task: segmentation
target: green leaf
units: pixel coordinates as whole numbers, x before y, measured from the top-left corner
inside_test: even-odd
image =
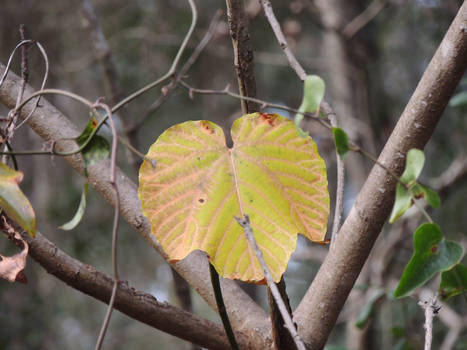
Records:
[[[36,220],[34,211],[29,201],[20,189],[18,185],[23,179],[23,173],[9,168],[5,163],[0,163],[0,207],[8,216],[10,218],[22,227],[30,236],[34,237],[36,232]]]
[[[399,340],[394,346],[392,349],[393,350],[413,350],[413,348],[408,344],[406,339],[404,337],[403,339],[399,339]]]
[[[401,181],[405,184],[410,185],[415,181],[416,181],[424,166],[425,158],[423,151],[416,149],[412,149],[407,152],[406,164],[405,169],[401,177]]]
[[[453,96],[449,102],[449,106],[452,107],[456,107],[467,106],[467,91],[463,91]]]
[[[467,267],[462,264],[458,264],[451,269],[447,271],[445,271],[441,274],[441,280],[438,292],[443,300],[447,300],[451,297],[455,296],[464,292],[467,290]]]
[[[276,114],[253,113],[243,116],[234,122],[231,133],[234,144],[230,150],[225,144],[225,138],[221,127],[208,121],[190,121],[176,125],[166,130],[150,148],[146,158],[158,162],[155,170],[147,159],[141,166],[139,176],[140,183],[138,192],[143,212],[149,220],[152,232],[172,261],[182,260],[191,252],[198,249],[206,252],[220,276],[252,282],[262,282],[264,278],[262,270],[246,239],[242,228],[233,218],[248,214],[258,244],[275,281],[279,281],[296,246],[298,232],[313,241],[322,242],[325,236],[329,205],[325,163],[318,153],[317,147],[311,137],[300,138],[292,121]]]
[[[411,188],[411,191],[414,197],[417,198],[423,197],[427,204],[434,208],[438,208],[440,206],[441,202],[440,198],[436,192],[426,186],[423,185],[419,183],[415,183]]]
[[[448,270],[458,263],[461,258],[463,251],[462,247],[455,242],[445,240],[442,236],[439,226],[433,223],[426,223],[419,226],[414,235],[414,252],[409,262],[405,268],[403,274],[393,295],[397,298],[405,297],[414,290],[424,284],[433,277],[436,273]]]
[[[393,223],[406,212],[406,210],[410,208],[412,204],[412,194],[401,184],[397,182],[395,202],[390,216],[389,223]]]
[[[81,151],[84,163],[85,174],[87,177],[87,167],[99,161],[108,157],[110,153],[110,148],[109,144],[106,139],[99,135],[94,134],[92,138]],[[95,117],[91,117],[91,119],[83,131],[82,134],[75,139],[77,143],[80,147],[87,141],[98,125],[98,123]]]
[[[375,309],[375,305],[378,300],[386,294],[383,290],[378,290],[370,299],[364,306],[358,315],[356,321],[355,326],[361,329],[363,329],[366,325],[369,319],[374,315]]]
[[[87,181],[84,185],[78,209],[75,214],[73,218],[68,222],[63,225],[59,226],[60,229],[68,231],[73,229],[80,223],[85,212],[86,205],[86,201],[88,190],[88,183]]]
[[[350,151],[350,147],[348,141],[348,137],[345,131],[340,128],[336,127],[332,127],[332,131],[334,138],[336,148],[338,153],[343,160],[347,154],[348,151]]]
[[[309,75],[305,78],[304,85],[304,90],[302,102],[299,108],[300,113],[297,113],[295,117],[295,123],[297,127],[299,135],[302,137],[308,137],[308,132],[303,131],[300,127],[300,124],[304,117],[302,113],[312,113],[319,112],[319,108],[322,100],[324,96],[325,88],[325,84],[323,80],[318,76],[314,75]]]

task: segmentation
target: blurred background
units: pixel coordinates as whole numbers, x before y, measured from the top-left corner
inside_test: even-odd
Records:
[[[356,142],[373,155],[379,154],[462,1],[456,0],[328,0],[272,1],[290,46],[308,73],[320,75],[327,82],[326,98],[337,112],[340,124]],[[50,61],[50,73],[47,87],[69,90],[92,100],[105,95],[108,102],[126,96],[166,73],[189,27],[191,15],[186,1],[141,0],[135,1],[108,0],[72,1],[3,0],[0,13],[0,61],[5,64],[20,39],[18,26],[25,23],[28,37],[44,45]],[[386,226],[343,311],[328,343],[327,349],[420,349],[424,343],[423,312],[417,305],[417,296],[396,301],[384,296],[378,299],[373,316],[362,329],[355,327],[355,321],[367,302],[381,290],[389,292],[393,289],[412,253],[412,232],[423,219],[415,212],[410,212],[395,224]],[[67,286],[29,259],[26,271],[29,283],[25,285],[0,281],[0,349],[93,349],[106,309],[105,305]],[[35,208],[40,232],[74,258],[111,274],[111,225],[113,209],[91,189],[84,219],[74,231],[62,231],[57,228],[72,218],[79,204],[84,179],[59,157],[30,156],[18,158],[19,167],[25,176],[21,187]],[[421,181],[439,190],[442,196],[442,207],[429,213],[441,227],[445,236],[466,246],[466,197],[467,103],[454,102],[447,109],[425,152],[427,159]],[[120,131],[144,154],[161,132],[174,124],[187,120],[209,119],[229,129],[233,120],[241,116],[240,102],[232,97],[196,95],[192,98],[180,87],[159,108],[152,108],[161,98],[161,86],[148,92],[131,103],[120,113]],[[258,98],[298,108],[302,97],[302,84],[288,64],[274,36],[257,0],[245,0],[253,49]],[[194,87],[222,90],[228,83],[235,92],[237,83],[224,1],[198,0],[199,22],[182,60],[182,65],[206,32],[217,10],[222,8],[223,13],[208,45],[188,72],[186,80]],[[119,265],[121,278],[137,288],[153,294],[158,300],[186,306],[188,302],[177,297],[171,269],[158,254],[122,220],[119,239]],[[105,349],[189,349],[192,345],[114,312],[104,344]],[[301,237],[285,276],[292,308],[297,307],[326,253],[327,247],[311,244]],[[434,349],[467,349],[467,334],[464,330],[466,301],[459,297],[449,301],[445,308],[456,313],[463,322],[457,329],[448,322],[459,320],[450,314],[435,320]],[[91,39],[82,10],[83,4],[91,7],[106,38],[116,70],[120,91],[110,91]],[[346,157],[345,214],[349,210],[372,165],[356,153]],[[327,165],[331,198],[335,192],[335,154],[330,134],[311,121],[303,127],[311,132]],[[90,116],[86,109],[64,97],[50,95],[49,100],[83,129]],[[26,126],[16,132],[13,144],[14,149],[40,149],[44,142]],[[40,54],[30,48],[30,85],[40,88],[44,67]],[[120,148],[119,166],[136,182],[138,161]],[[191,294],[193,312],[219,322],[218,317],[193,290]],[[247,291],[267,309],[266,288],[249,286]],[[3,235],[0,239],[0,254],[5,255],[18,251]],[[463,78],[456,94],[467,91],[467,78]],[[425,290],[436,291],[436,281],[425,286]],[[19,74],[19,59],[15,59],[12,70]],[[0,115],[6,116],[8,111],[0,106]]]

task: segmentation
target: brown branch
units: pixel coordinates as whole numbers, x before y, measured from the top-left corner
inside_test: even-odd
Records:
[[[101,67],[103,74],[104,86],[106,91],[106,95],[109,99],[108,104],[114,105],[123,98],[122,92],[116,67],[107,41],[103,32],[91,1],[89,0],[82,0],[81,14],[82,16],[83,27],[88,31],[90,40],[96,57]],[[125,132],[124,138],[133,144],[137,144],[135,139],[130,133],[126,132],[126,126],[129,120],[131,120],[126,108],[122,108],[116,115],[123,131]],[[127,149],[127,153],[128,161],[137,172],[139,165],[139,160]]]
[[[248,24],[248,19],[245,12],[244,4],[244,0],[226,0],[229,28],[233,46],[234,54],[234,63],[236,70],[240,96],[256,97],[256,85],[254,71],[253,51],[249,35]],[[242,114],[252,113],[258,111],[258,105],[252,101],[241,100]]]
[[[272,340],[269,320],[264,311],[244,292],[232,280],[223,280],[221,284],[231,322],[235,331],[246,333],[252,347],[265,348],[271,345]],[[63,141],[63,139],[76,137],[81,131],[64,115],[46,100],[42,100],[42,108],[38,108],[28,121],[29,126],[46,141],[55,141],[62,139],[59,146],[63,150],[71,150],[77,147],[73,141]],[[164,257],[167,258],[151,233],[149,224],[142,214],[139,200],[137,194],[137,186],[117,168],[117,185],[120,192],[121,216]],[[195,251],[185,259],[172,265],[177,271],[208,303],[211,307],[215,308],[215,302],[211,287],[207,260],[204,254]],[[113,188],[108,181],[108,177],[109,161],[103,161],[93,165],[88,168],[90,184],[110,203],[114,206],[114,193]],[[13,108],[20,83],[20,78],[13,73],[9,73],[4,83],[0,88],[0,102],[8,108]],[[65,157],[75,170],[83,175],[82,161],[79,155]],[[24,117],[33,107],[32,103],[28,103],[23,108],[20,118]],[[32,95],[32,88],[28,86],[25,91]],[[5,66],[0,63],[0,72],[5,71]]]
[[[377,16],[386,6],[388,4],[388,0],[373,0],[369,6],[362,12],[346,25],[342,31],[342,33],[346,38],[350,39]]]
[[[227,349],[229,344],[225,336],[223,328],[219,325],[164,302],[159,302],[150,294],[137,290],[124,281],[120,281],[114,307],[123,313],[150,326],[168,333],[180,338],[210,349]],[[38,232],[35,239],[23,232],[21,236],[30,246],[29,255],[48,272],[72,287],[105,303],[109,302],[113,287],[113,278],[89,265],[84,264],[68,255]],[[237,339],[247,348],[245,336],[237,332]]]
[[[295,313],[295,320],[298,324],[301,337],[312,345],[312,349],[319,349],[323,347],[342,307],[380,231],[390,212],[394,198],[396,180],[379,166],[374,166],[351,211],[340,231],[340,237],[335,246],[329,253],[314,280]],[[454,90],[467,67],[467,30],[466,26],[467,14],[467,3],[464,3],[450,27],[418,85],[380,156],[379,161],[397,174],[401,173],[404,165],[405,155],[411,148],[423,149],[430,137]]]

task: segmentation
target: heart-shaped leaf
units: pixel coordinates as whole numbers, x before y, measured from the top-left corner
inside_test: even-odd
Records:
[[[460,264],[458,264],[448,271],[444,271],[441,275],[441,281],[438,292],[443,300],[445,300],[449,298],[457,295],[461,293],[465,293],[467,290],[467,266]]]
[[[336,127],[332,127],[332,131],[334,138],[336,148],[339,155],[342,159],[344,159],[350,149],[349,143],[348,141],[348,137],[345,131],[340,128]]]
[[[325,88],[325,83],[319,76],[315,75],[309,75],[305,78],[304,85],[304,91],[301,105],[300,106],[298,111],[302,113],[297,113],[295,117],[295,123],[297,126],[298,132],[301,137],[305,137],[308,136],[308,132],[304,132],[299,126],[304,117],[302,114],[306,112],[311,113],[318,112],[322,100],[324,96]]]
[[[254,113],[242,117],[234,122],[231,133],[234,144],[230,149],[226,147],[224,134],[220,127],[208,121],[191,121],[176,125],[166,130],[150,148],[146,157],[157,162],[155,170],[148,160],[141,165],[139,191],[143,212],[149,219],[153,233],[172,261],[180,260],[196,249],[205,251],[219,274],[224,277],[259,283],[264,279],[262,270],[244,235],[242,227],[233,218],[249,214],[256,240],[275,281],[279,281],[296,246],[297,234],[300,233],[314,241],[323,241],[326,230],[329,202],[325,163],[319,155],[315,143],[310,137],[300,138],[293,122],[276,114],[264,114]]]
[[[422,170],[425,162],[425,157],[423,151],[416,149],[412,149],[407,152],[406,164],[405,169],[401,177],[401,181],[405,184],[409,185],[413,182],[416,181]]]
[[[81,153],[83,158],[85,175],[87,176],[87,167],[91,165],[100,160],[105,159],[109,156],[110,152],[110,147],[108,142],[106,139],[99,135],[94,134],[90,140],[89,139],[94,131],[97,127],[98,123],[95,117],[91,117],[90,120],[81,134],[81,135],[76,138],[76,141],[79,146],[86,144]]]
[[[412,204],[412,195],[409,190],[408,190],[401,184],[397,182],[396,191],[396,195],[394,205],[390,216],[389,223],[393,223],[400,217],[404,214],[406,210],[410,208]]]
[[[461,246],[455,242],[445,240],[442,236],[439,226],[433,223],[425,223],[418,227],[414,235],[414,252],[409,262],[405,268],[403,274],[393,295],[398,298],[406,296],[415,289],[424,284],[437,273],[448,270],[458,263],[462,255],[463,251]]]
[[[0,207],[8,216],[10,218],[22,227],[30,236],[34,237],[36,230],[36,220],[34,211],[29,201],[20,189],[18,185],[23,179],[23,175],[21,172],[13,170],[3,163],[0,163]]]

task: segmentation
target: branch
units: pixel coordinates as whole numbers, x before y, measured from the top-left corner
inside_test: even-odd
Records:
[[[259,348],[266,348],[271,344],[272,340],[269,320],[266,314],[234,281],[224,279],[221,283],[226,302],[226,306],[234,329],[238,332],[245,332],[251,344]],[[76,148],[75,142],[63,140],[76,137],[81,131],[65,116],[46,100],[44,99],[40,107],[34,113],[28,121],[29,126],[46,141],[54,141],[61,140],[58,146],[63,150],[71,150]],[[121,216],[167,260],[167,257],[151,233],[149,224],[141,212],[140,202],[137,195],[137,186],[117,168],[117,184],[120,194]],[[207,302],[212,308],[216,307],[215,301],[211,287],[207,260],[204,254],[195,251],[187,258],[172,265],[177,271]],[[89,183],[110,203],[114,205],[114,193],[113,188],[108,181],[108,177],[109,161],[103,161],[88,167]],[[10,72],[4,83],[0,88],[0,102],[8,108],[13,108],[20,84],[21,78]],[[65,158],[75,170],[83,174],[81,157],[77,154]],[[33,108],[29,102],[22,108],[21,119]],[[28,86],[26,90],[27,95],[32,94],[32,88]],[[0,63],[0,72],[4,72],[5,66]]]
[[[378,165],[375,164],[352,209],[340,231],[340,236],[335,246],[329,253],[314,280],[295,313],[295,321],[298,323],[300,334],[304,340],[311,343],[314,350],[323,347],[342,307],[379,233],[391,210],[394,198],[396,180]],[[379,162],[398,174],[402,172],[405,160],[404,155],[412,148],[423,149],[429,139],[457,84],[467,67],[467,32],[465,23],[467,18],[467,3],[464,3],[450,27],[412,96],[379,158]]]
[[[298,334],[294,324],[285,304],[268,268],[261,251],[254,237],[254,234],[249,219],[248,215],[244,214],[243,218],[239,218],[235,217],[236,220],[243,229],[248,242],[256,257],[263,271],[269,289],[274,298],[286,327],[290,333],[298,350],[305,350],[305,347]]]
[[[370,22],[385,8],[388,3],[388,0],[373,0],[369,6],[362,12],[346,25],[342,31],[342,34],[348,39],[352,38],[356,34],[365,26]]]
[[[433,335],[433,320],[434,316],[438,313],[441,307],[437,303],[437,297],[433,297],[428,301],[419,301],[418,304],[424,310],[425,318],[424,330],[425,328],[425,339],[424,350],[431,350],[432,341]]]
[[[228,20],[234,53],[234,63],[236,70],[240,96],[256,97],[256,85],[254,71],[253,52],[248,29],[248,19],[245,12],[244,4],[244,0],[226,0]],[[241,100],[242,112],[244,114],[256,112],[258,109],[258,105],[252,101]]]
[[[180,338],[210,349],[227,349],[229,344],[225,336],[223,328],[219,325],[166,303],[159,302],[150,294],[135,289],[126,282],[120,281],[114,307],[123,313],[150,326]],[[34,239],[24,232],[20,235],[30,246],[29,255],[48,272],[74,288],[103,302],[108,304],[113,288],[113,278],[90,266],[84,264],[68,255],[38,232]],[[246,348],[246,339],[244,335],[237,333],[237,339]]]

